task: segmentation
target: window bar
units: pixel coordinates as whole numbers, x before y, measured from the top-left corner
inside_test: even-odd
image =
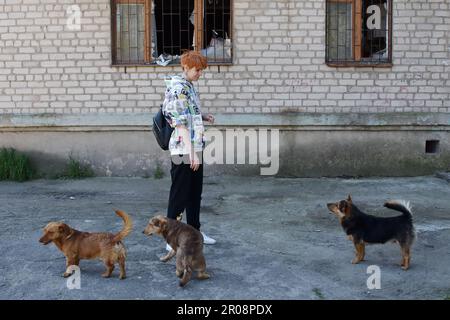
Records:
[[[337,52],[337,56],[338,60],[343,61],[345,61],[345,55],[343,58],[341,55],[341,51],[342,43],[340,43],[340,36],[343,30],[341,30],[341,24],[339,23],[342,15],[343,17],[345,12],[346,11],[342,11],[342,5],[340,4],[338,4],[337,13],[337,46],[338,44]],[[347,18],[345,14],[345,16],[345,21]]]
[[[118,24],[118,31],[116,35],[117,43],[116,52],[118,59],[117,61],[120,62],[122,61],[122,56],[121,51],[120,49],[122,45],[121,40],[122,40],[121,37],[123,29],[122,28],[122,18],[120,10],[119,12],[119,7],[117,4],[116,11],[116,27]]]
[[[174,55],[173,54],[176,52],[174,51],[176,46],[175,41],[173,36],[174,34],[174,24],[173,24],[176,17],[175,18],[175,13],[178,13],[178,17],[181,13],[179,5],[180,5],[180,0],[178,0],[178,12],[176,12],[177,7],[176,6],[175,0],[171,0],[171,29],[171,47],[170,54]]]
[[[120,16],[120,45],[119,49],[120,55],[120,62],[124,62],[124,59],[122,49],[121,49],[124,42],[124,37],[123,39],[124,31],[124,25],[125,23],[123,15],[124,11],[123,9],[123,5],[119,6],[121,7],[120,13],[122,13]]]
[[[150,17],[152,9],[152,0],[145,0],[144,9],[145,18],[144,33],[144,59],[146,63],[152,62],[151,61],[151,52],[152,30],[152,25]]]
[[[337,19],[338,23],[337,27],[338,31],[337,33],[338,53],[338,59],[341,60],[345,60],[345,57],[341,57],[340,54],[340,50],[339,50],[342,46],[342,45],[339,40],[340,40],[340,35],[342,31],[341,29],[341,25],[339,22],[340,19],[342,15],[341,12],[342,8],[339,4],[338,6],[337,13],[338,17]]]
[[[188,9],[189,12],[191,13],[189,17],[189,21],[191,22],[191,16],[193,16],[194,20],[194,24],[195,22],[195,17],[194,8],[191,8],[191,2],[189,2]],[[193,35],[192,41],[190,41],[189,45],[189,49],[194,48],[195,48],[195,31]],[[191,34],[192,27],[190,23],[188,23],[189,29],[189,33],[188,31],[189,36],[189,40],[191,40],[190,36]]]
[[[120,31],[121,33],[120,24],[120,18],[118,23],[117,24],[119,15],[118,12],[116,1],[113,1],[113,6],[112,10],[114,15],[114,22],[113,20],[115,33],[113,37],[113,42],[115,46],[113,51],[114,51],[113,63],[117,63],[120,59],[120,54],[119,50],[120,46]]]
[[[203,17],[204,11],[204,0],[195,0],[195,5],[194,9],[195,13],[195,33],[196,37],[195,44],[195,51],[200,51],[203,46],[203,34],[204,30],[205,30],[203,25],[204,21]]]
[[[188,33],[190,42],[189,43],[189,48],[190,50],[195,48],[195,27],[193,23],[192,25],[191,18],[192,15],[193,19],[192,21],[195,23],[195,14],[194,10],[195,4],[194,2],[194,7],[191,7],[192,2],[189,2],[189,7],[188,9],[190,13],[189,19],[191,23],[188,23],[189,29]],[[192,35],[192,41],[191,38],[191,33]],[[193,28],[194,26],[194,30]]]
[[[161,46],[162,50],[163,51],[158,54],[163,54],[165,51],[165,40],[164,35],[165,37],[164,30],[164,29],[166,17],[165,1],[161,1],[161,17],[162,20],[161,25],[161,30],[162,42],[161,40],[162,45]]]
[[[340,43],[340,36],[343,30],[341,29],[341,25],[339,22],[339,21],[345,12],[346,11],[340,11],[342,10],[342,6],[338,4],[338,9],[336,10],[337,14],[337,23],[338,21],[337,28],[337,42],[338,46],[337,53],[338,60],[345,61],[345,56],[343,57],[341,57],[341,52],[340,48],[342,47],[342,43]],[[344,22],[346,22],[347,18],[346,14]],[[344,44],[345,46],[345,41]]]
[[[233,28],[234,22],[233,17],[234,15],[232,14],[234,6],[234,0],[230,0],[229,5],[229,23],[228,28],[229,26],[228,35],[230,39],[230,61],[228,62],[232,62],[233,52],[234,39]]]
[[[167,41],[167,31],[170,31],[166,29],[167,21],[170,21],[171,17],[170,15],[170,11],[168,11],[171,7],[171,0],[169,0],[165,5],[166,8],[164,8],[163,15],[163,23],[162,27],[163,39],[163,49],[162,54],[165,54],[168,49],[168,48],[170,45],[170,41]],[[163,0],[162,3],[167,2]]]
[[[212,0],[213,4],[213,29],[215,33],[214,34],[215,39],[214,44],[214,61],[217,61],[217,50],[218,38],[219,38],[218,34],[219,34],[216,28],[217,27],[216,22],[216,13],[217,15],[216,1],[214,0]]]
[[[204,7],[204,18],[202,22],[202,26],[204,31],[202,37],[203,41],[207,41],[203,45],[201,49],[205,49],[206,56],[208,56],[210,50],[211,50],[210,46],[211,40],[208,44],[208,32],[210,32],[212,37],[212,30],[209,30],[208,25],[210,24],[211,14],[210,9],[211,11],[211,7],[207,5],[206,0],[203,1]]]
[[[393,20],[392,22],[393,17],[392,6],[392,0],[387,0],[387,17],[388,21],[387,40],[387,46],[388,50],[387,59],[389,59],[389,62],[392,63],[392,26]]]
[[[381,1],[382,9],[383,7],[384,17],[383,33],[385,40],[385,52],[383,55],[384,58],[382,59],[385,63],[388,55],[388,31],[387,33],[388,25],[388,0],[384,0],[386,1]]]
[[[179,0],[179,16],[178,14],[179,20],[179,47],[178,51],[180,56],[181,54],[182,47],[183,31],[184,31],[182,27],[182,16],[181,16],[183,9],[182,11],[182,6],[181,1],[183,0]]]
[[[117,47],[115,37],[116,39],[117,30],[117,26],[115,22],[117,18],[116,19],[115,6],[115,1],[111,0],[110,3],[111,26],[111,49],[112,47],[111,54],[111,60],[112,64],[114,64],[116,60],[116,53]]]
[[[173,5],[173,1],[175,0],[169,0],[170,5],[170,9],[168,13],[169,14],[170,24],[171,27],[170,30],[171,31],[169,35],[170,35],[170,44],[169,49],[167,53],[168,54],[172,52],[174,46],[173,39],[173,9],[174,11]],[[163,31],[168,31],[166,30],[165,30]],[[164,0],[163,1],[164,3]]]
[[[141,6],[135,5],[135,9],[136,27],[136,48],[135,46],[136,51],[136,55],[137,61],[135,62],[140,62],[143,60],[139,59],[139,50],[140,52],[139,43],[139,29],[140,31],[139,22],[139,9],[137,9]]]
[[[341,33],[340,26],[340,22],[339,24],[340,16],[340,11],[341,7],[338,3],[337,5],[336,16],[337,26],[336,24],[337,32],[336,31],[337,38],[336,36],[337,42],[337,59],[339,60],[343,60],[340,56],[340,50],[339,50],[341,45],[340,44],[340,31]]]
[[[208,41],[207,34],[208,36],[208,24],[210,17],[210,16],[206,2],[208,0],[203,0],[203,4],[205,5],[205,14],[204,18],[202,22],[202,26],[203,30],[205,30],[203,35],[202,36],[203,41]],[[209,47],[209,43],[205,43],[200,49],[205,49],[206,55],[208,55],[210,49]]]
[[[380,22],[380,27],[379,36],[380,34],[381,35],[385,28],[382,24],[381,22],[383,21],[382,16],[382,15],[380,17],[381,21]],[[382,37],[380,36],[378,38],[378,51],[380,51],[382,42]],[[381,14],[384,12],[384,11],[382,0],[379,1],[380,7]],[[382,59],[382,54],[378,54],[378,61],[379,63]],[[382,9],[383,7],[383,10],[381,10]]]
[[[336,4],[335,16],[336,26],[336,58],[339,62],[339,6],[340,5]]]
[[[347,13],[348,9],[347,8],[347,3],[345,3],[345,5],[344,9],[345,9],[343,13],[345,14],[345,22],[344,27],[345,25],[344,34],[344,49],[343,47],[344,59],[346,61],[348,61],[347,52],[347,31],[348,33],[347,22],[348,17]]]
[[[123,45],[122,37],[123,29],[123,13],[120,6],[118,5],[116,9],[118,9],[116,11],[118,18],[117,20],[116,18],[116,23],[118,23],[119,27],[119,31],[117,35],[118,41],[117,51],[118,61],[121,63],[123,61],[123,57],[122,53],[121,48]]]
[[[181,6],[180,0],[178,0],[178,7],[176,7],[176,5],[175,0],[172,0],[171,3],[171,22],[172,29],[171,38],[171,54],[175,53],[176,44],[173,36],[172,35],[174,35],[174,26],[173,24],[176,17],[175,18],[175,13],[177,13],[179,17],[180,13],[181,15],[181,11],[180,4]],[[178,12],[176,12],[176,9],[178,9]],[[179,30],[179,25],[178,27],[178,32]]]
[[[128,63],[131,63],[131,42],[130,19],[130,7],[129,0],[127,0],[127,9],[128,13],[127,18],[127,24],[128,42]]]
[[[163,54],[165,50],[165,46],[164,31],[165,15],[166,15],[164,1],[161,1],[161,21],[161,31],[160,29],[161,37],[161,52],[159,52],[159,54]]]
[[[225,2],[222,3],[221,13],[222,23],[221,25],[223,29],[222,28],[221,33],[223,38],[222,55],[222,62],[225,62],[225,49],[226,41],[225,24]]]
[[[328,22],[329,12],[328,10],[329,6],[328,0],[325,3],[325,11],[326,15],[325,24],[325,46],[326,50],[325,55],[325,61],[328,62],[329,60],[329,44],[328,40],[329,24]]]
[[[221,25],[221,33],[223,40],[222,53],[221,58],[222,56],[222,62],[224,62],[226,57],[225,52],[226,41],[225,24],[225,1],[224,3],[223,1],[221,9],[220,7],[219,10],[220,11],[222,24]]]
[[[382,9],[383,9],[384,15],[383,14],[384,20],[383,19],[382,20],[382,33],[384,36],[385,41],[384,46],[384,52],[382,56],[380,56],[380,61],[385,60],[384,56],[385,57],[387,53],[387,45],[388,47],[387,38],[387,23],[388,19],[387,14],[387,1],[380,0],[380,4]],[[384,3],[386,3],[386,8],[384,4]],[[383,22],[383,20],[384,21],[384,25]]]
[[[356,0],[354,1],[355,15],[354,29],[355,35],[355,44],[354,51],[355,49],[354,60],[356,61],[360,61],[361,59],[362,43],[362,0]]]
[[[373,28],[369,30],[370,35],[371,33],[370,43],[371,41],[370,50],[370,54],[371,60],[375,60],[373,57],[376,52],[375,50],[376,50],[379,48],[380,42],[378,38],[377,40],[377,29],[375,28]],[[371,2],[375,4],[375,1]],[[377,47],[378,45],[378,48]]]

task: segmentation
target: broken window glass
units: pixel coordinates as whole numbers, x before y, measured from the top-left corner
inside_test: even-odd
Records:
[[[328,64],[355,65],[362,65],[385,64],[391,62],[390,41],[391,41],[390,30],[392,11],[390,7],[391,0],[327,0],[326,15],[326,60]]]
[[[363,60],[376,61],[380,61],[387,60],[388,54],[388,15],[387,0],[363,0],[362,11],[362,24],[363,28],[362,33],[362,56]]]

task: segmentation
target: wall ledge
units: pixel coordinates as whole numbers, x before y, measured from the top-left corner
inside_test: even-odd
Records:
[[[397,130],[450,130],[450,113],[282,113],[260,114],[234,114],[216,114],[216,122],[214,126],[220,129],[240,127],[265,127],[278,128],[282,130],[382,130],[386,129]],[[146,131],[151,130],[152,114],[148,113],[118,114],[107,113],[103,114],[84,114],[80,115],[66,114],[0,114],[0,131],[22,131],[35,130],[56,131],[60,130],[67,131],[116,131],[131,130]]]

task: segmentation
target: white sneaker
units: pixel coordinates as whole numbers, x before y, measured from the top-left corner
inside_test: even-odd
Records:
[[[204,244],[215,244],[216,242],[216,240],[207,236],[205,233],[201,232],[202,236],[203,234]]]
[[[173,250],[171,246],[167,243],[166,246],[166,251],[170,251],[169,252]]]

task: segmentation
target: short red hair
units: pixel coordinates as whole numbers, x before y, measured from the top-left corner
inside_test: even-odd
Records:
[[[184,53],[183,53],[181,57],[181,66],[183,67],[187,66],[189,69],[195,68],[204,70],[207,66],[207,58],[204,56],[199,53],[201,52],[195,51],[188,51]]]

